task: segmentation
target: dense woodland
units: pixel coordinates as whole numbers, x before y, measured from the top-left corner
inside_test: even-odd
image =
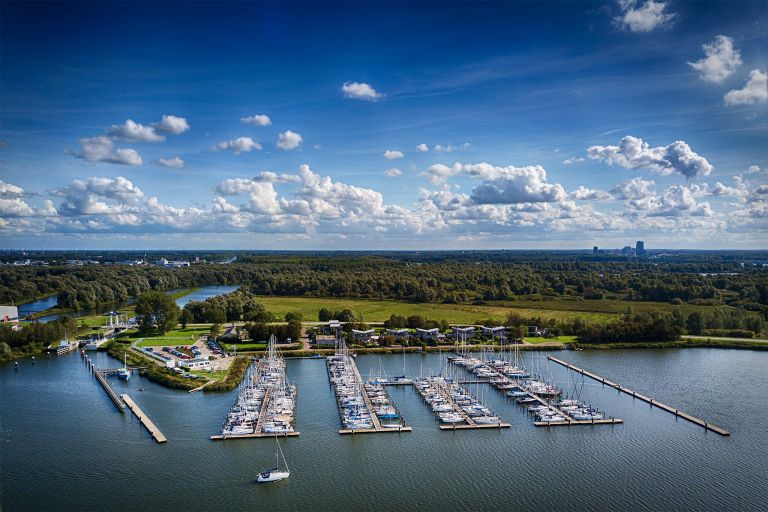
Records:
[[[17,303],[55,292],[59,297],[60,306],[76,310],[123,302],[145,291],[228,283],[249,284],[257,295],[275,295],[393,299],[445,303],[517,299],[521,297],[555,297],[565,295],[591,300],[610,298],[643,301],[685,302],[704,304],[726,304],[762,313],[768,310],[768,268],[715,257],[694,261],[625,259],[621,261],[565,258],[521,259],[520,253],[511,253],[508,259],[484,257],[478,252],[473,259],[460,254],[439,259],[430,254],[421,258],[407,252],[408,257],[382,256],[304,256],[300,255],[240,256],[236,262],[226,265],[207,263],[184,268],[170,269],[151,265],[19,266],[0,266],[0,303]],[[702,273],[726,272],[711,276]]]

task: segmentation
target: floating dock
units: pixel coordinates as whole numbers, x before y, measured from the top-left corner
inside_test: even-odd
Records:
[[[730,436],[730,432],[722,428],[700,419],[654,399],[641,394],[635,391],[608,380],[600,376],[577,367],[565,361],[559,359],[548,355],[548,359],[565,367],[599,382],[614,388],[621,392],[643,401],[668,412],[700,426],[708,430],[723,436]]]
[[[122,394],[121,397],[131,411],[136,415],[139,420],[147,429],[157,443],[163,443],[168,442],[166,438],[158,428],[154,424],[134,401],[126,394]]]
[[[511,424],[503,422],[499,422],[490,424],[478,424],[455,402],[448,391],[439,383],[434,381],[429,384],[439,391],[446,403],[450,404],[454,411],[463,417],[465,424],[461,424],[451,423],[453,424],[440,423],[439,428],[442,430],[481,429],[486,428],[493,428],[497,429],[504,428],[510,428]],[[416,382],[412,385],[428,406],[427,398],[425,394],[418,386]]]
[[[94,374],[96,378],[105,390],[110,398],[117,407],[120,412],[124,412],[125,404],[123,401],[115,392],[107,382],[102,371],[94,368]]]
[[[288,437],[296,437],[301,434],[298,432],[270,433],[257,432],[259,433],[240,434],[218,435],[209,436],[211,440],[229,440],[233,439],[254,438],[261,438]]]

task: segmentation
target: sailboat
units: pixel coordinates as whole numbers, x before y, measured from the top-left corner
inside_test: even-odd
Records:
[[[267,469],[259,473],[257,481],[260,483],[274,482],[288,478],[290,474],[286,461],[279,444],[277,436],[275,436],[276,444],[276,467],[271,469]],[[282,457],[285,467],[285,471],[280,471],[279,466],[280,457]]]
[[[400,384],[412,384],[413,382],[412,378],[407,378],[406,375],[405,354],[405,350],[403,346],[403,376],[395,376],[392,380],[393,383]]]
[[[129,379],[131,375],[131,372],[129,368],[128,370],[127,363],[127,353],[125,353],[124,356],[124,367],[119,369],[118,370],[117,374],[118,378],[125,380]]]

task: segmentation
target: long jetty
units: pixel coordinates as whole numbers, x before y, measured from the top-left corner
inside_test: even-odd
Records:
[[[102,386],[105,390],[110,398],[117,407],[120,412],[124,412],[125,404],[122,400],[111,387],[106,380],[103,372],[99,370],[94,368],[94,374],[97,380]]]
[[[126,394],[122,394],[121,397],[131,411],[136,415],[139,420],[147,429],[157,443],[164,443],[168,440],[136,403]]]
[[[603,377],[585,370],[552,356],[548,356],[548,359],[567,368],[590,378],[603,384],[614,388],[621,392],[643,401],[649,404],[702,427],[706,430],[711,431],[723,436],[730,436],[730,432],[724,429],[699,418],[693,416],[673,407],[613,382]]]

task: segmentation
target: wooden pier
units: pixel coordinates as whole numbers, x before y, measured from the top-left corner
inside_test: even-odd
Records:
[[[102,386],[105,390],[110,398],[117,407],[120,412],[124,412],[125,404],[121,399],[115,392],[107,382],[102,371],[94,368],[94,374],[97,380]]]
[[[439,426],[440,430],[452,430],[473,429],[494,428],[498,429],[505,428],[511,428],[511,424],[503,422],[499,422],[492,424],[478,424],[462,409],[454,401],[450,394],[442,385],[433,382],[432,385],[437,388],[447,403],[450,404],[454,411],[463,417],[465,424],[445,424],[441,422]],[[414,387],[417,392],[426,403],[426,397],[414,381]]]
[[[367,408],[370,414],[374,428],[375,433],[382,430],[381,424],[366,390],[363,381],[355,362],[351,357],[349,360],[361,393]]]
[[[548,422],[540,421],[534,422],[534,425],[538,427],[563,426],[590,425],[613,424],[619,424],[623,423],[623,420],[618,418],[598,419],[588,420],[574,420],[569,418],[565,421],[555,422]]]
[[[688,414],[673,407],[641,394],[635,391],[608,380],[600,376],[577,367],[565,361],[559,359],[548,355],[548,359],[565,367],[599,382],[603,384],[614,388],[619,391],[641,400],[651,405],[661,409],[702,427],[706,430],[712,431],[723,436],[730,436],[730,432],[722,428],[703,420]]]
[[[147,429],[157,443],[163,443],[168,442],[166,438],[134,401],[126,394],[122,394],[121,397],[131,411],[136,415],[139,420]]]
[[[392,432],[396,433],[403,432],[411,432],[413,427],[405,426],[399,426],[397,427],[381,427],[378,429],[343,429],[339,430],[339,434],[345,435],[349,435],[371,433],[379,433]]]

